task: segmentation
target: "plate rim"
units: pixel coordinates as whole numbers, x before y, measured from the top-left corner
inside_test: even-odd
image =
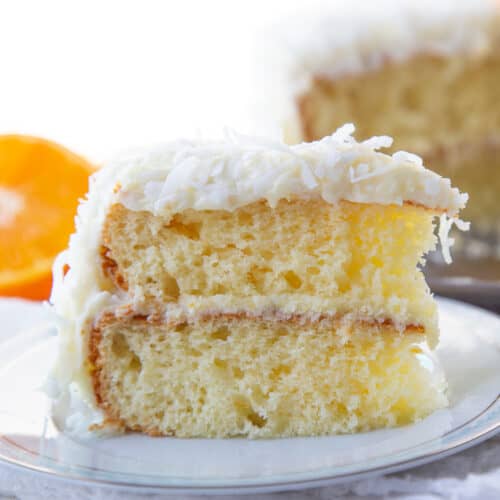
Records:
[[[4,457],[0,448],[0,463],[9,467],[31,472],[63,482],[85,486],[91,486],[141,492],[177,494],[181,493],[214,495],[239,493],[240,494],[265,493],[306,489],[323,487],[398,472],[436,461],[472,447],[491,438],[500,433],[500,421],[497,421],[488,429],[479,433],[472,438],[451,445],[441,450],[391,464],[378,466],[363,470],[349,473],[319,476],[315,478],[307,478],[294,480],[280,481],[273,480],[273,476],[258,478],[249,481],[245,479],[227,479],[223,482],[204,483],[202,478],[196,485],[182,484],[146,484],[127,482],[96,477],[63,473],[56,470],[33,464],[26,464],[18,460]],[[499,395],[493,403],[499,402]],[[237,485],[229,483],[238,481]]]
[[[158,482],[158,477],[142,475],[145,481],[138,481],[132,476],[133,481],[126,481],[126,473],[114,472],[88,473],[84,467],[79,467],[80,471],[62,470],[42,464],[31,463],[21,458],[9,456],[6,452],[8,444],[0,429],[0,454],[0,464],[13,468],[31,472],[60,481],[75,484],[106,488],[124,489],[147,492],[202,494],[263,493],[320,487],[397,472],[435,461],[476,445],[500,433],[500,412],[497,419],[465,437],[458,436],[449,443],[429,452],[421,451],[416,456],[350,472],[335,473],[335,468],[329,467],[292,474],[281,474],[251,477],[217,479],[201,478],[194,483],[192,479],[164,476],[169,482]],[[431,443],[444,436],[464,428],[491,411],[500,409],[500,393],[491,402],[476,415],[463,424],[450,430],[445,434],[427,441]],[[477,306],[447,298],[439,297],[437,302],[447,302],[453,306],[465,307],[500,323],[500,317],[494,313]],[[26,337],[37,337],[34,329],[29,329],[6,341],[10,345],[21,341]],[[39,341],[31,347],[53,338],[54,334],[49,334],[50,328],[46,327],[38,330]],[[116,478],[102,477],[113,473]],[[2,341],[0,349],[6,346]],[[22,454],[30,452],[22,449]],[[415,446],[422,446],[425,441]],[[190,480],[193,484],[185,482]]]

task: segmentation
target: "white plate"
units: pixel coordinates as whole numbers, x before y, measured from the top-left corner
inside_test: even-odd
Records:
[[[48,400],[39,389],[54,355],[55,340],[53,328],[44,328],[19,335],[0,344],[0,460],[12,465],[48,474],[61,479],[131,488],[142,491],[159,491],[175,493],[246,493],[315,487],[403,469],[452,454],[492,436],[500,430],[500,320],[497,316],[471,306],[440,298],[442,339],[437,352],[449,381],[451,405],[449,409],[436,412],[421,422],[410,426],[346,436],[249,441],[244,439],[220,440],[153,438],[134,434],[88,441],[76,441],[60,433],[47,415]]]

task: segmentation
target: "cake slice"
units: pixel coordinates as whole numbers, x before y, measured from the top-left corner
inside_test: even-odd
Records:
[[[351,137],[354,127],[348,125],[320,141],[291,146],[235,136],[221,142],[178,142],[112,163],[93,176],[87,200],[82,203],[68,251],[58,259],[52,301],[61,318],[59,360],[54,373],[60,387],[55,408],[75,408],[68,400],[77,396],[94,410],[93,427],[135,430],[153,435],[187,437],[262,437],[305,436],[353,432],[413,422],[446,405],[445,384],[427,351],[438,343],[437,308],[419,268],[425,253],[435,247],[434,224],[438,218],[455,218],[467,200],[449,181],[424,168],[418,157],[402,152],[390,156],[376,151],[392,142],[384,136],[358,143]]]
[[[281,54],[274,64],[284,66],[283,83],[274,85],[278,97],[269,89],[269,101],[282,101],[283,106],[275,112],[274,120],[280,115],[286,124],[288,142],[314,141],[329,135],[345,122],[356,124],[358,139],[365,139],[375,134],[387,134],[394,137],[394,148],[414,152],[423,158],[426,165],[441,175],[452,178],[457,186],[469,193],[470,201],[462,216],[473,223],[472,235],[500,243],[500,205],[497,201],[500,191],[500,39],[500,2],[496,0],[446,0],[439,2],[402,0],[370,5],[365,2],[356,10],[350,2],[345,12],[338,6],[323,6],[322,10],[310,14],[311,18],[287,29],[285,55]],[[267,71],[265,79],[274,73]]]

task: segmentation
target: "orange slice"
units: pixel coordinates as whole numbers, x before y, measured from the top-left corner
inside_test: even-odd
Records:
[[[56,255],[67,246],[69,237],[74,230],[74,219],[79,198],[83,197],[88,187],[88,176],[96,169],[89,162],[59,145],[40,138],[16,135],[0,136],[0,295],[21,297],[33,299],[45,299],[49,296],[51,285],[51,266]]]

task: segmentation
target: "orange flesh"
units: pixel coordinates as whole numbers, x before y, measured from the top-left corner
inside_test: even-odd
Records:
[[[0,136],[0,295],[15,296],[38,299],[48,298],[51,284],[51,266],[56,255],[67,246],[69,237],[74,229],[74,219],[79,198],[83,197],[88,188],[88,176],[95,168],[84,159],[56,144],[38,138],[14,135]]]

